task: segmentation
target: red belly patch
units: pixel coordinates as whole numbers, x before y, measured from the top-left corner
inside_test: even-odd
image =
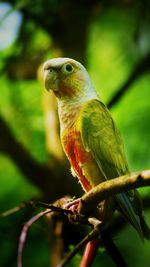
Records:
[[[88,152],[86,152],[83,146],[80,134],[80,132],[74,131],[70,131],[66,133],[68,134],[63,135],[62,140],[64,148],[64,149],[72,167],[77,175],[85,191],[89,191],[92,187],[87,179],[84,175],[82,170],[82,166],[90,160],[90,157]]]

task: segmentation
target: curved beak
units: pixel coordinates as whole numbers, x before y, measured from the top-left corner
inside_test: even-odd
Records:
[[[44,77],[45,87],[48,91],[51,90],[55,92],[58,92],[58,84],[57,73],[56,69],[53,68],[49,62],[48,60],[46,63],[45,61],[43,68],[44,66]]]

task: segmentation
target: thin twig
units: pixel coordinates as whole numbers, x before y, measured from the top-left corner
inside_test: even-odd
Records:
[[[65,214],[69,214],[73,215],[73,212],[70,210],[55,206],[51,204],[44,203],[39,201],[37,201],[33,203],[37,206],[46,208],[51,210],[57,212]]]
[[[26,208],[27,204],[24,202],[19,205],[15,207],[1,213],[0,212],[0,217],[6,217],[15,213],[21,210],[22,209]]]
[[[31,225],[41,217],[50,212],[51,211],[46,210],[44,211],[43,211],[39,213],[33,217],[28,221],[25,223],[23,228],[19,239],[18,254],[18,265],[16,266],[21,267],[22,267],[22,258],[23,250],[27,235],[28,230]]]
[[[60,198],[59,200],[54,203],[54,206],[53,204],[49,204],[38,201],[28,200],[30,201],[23,202],[19,205],[3,212],[1,213],[0,214],[0,218],[2,217],[6,217],[15,213],[29,206],[33,207],[34,208],[39,207],[43,207],[51,210],[57,212],[62,213],[68,215],[73,215],[73,212],[71,210],[65,209],[62,207],[61,209],[61,204],[59,208],[57,205],[57,202],[61,203],[60,202]],[[63,206],[63,203],[62,204]]]
[[[21,204],[17,206],[5,211],[1,213],[0,214],[0,218],[2,217],[6,217],[15,213],[19,212],[21,210],[30,206],[34,208],[36,208],[37,204],[36,206],[36,201],[30,200],[29,201],[25,201],[21,203],[19,203]]]

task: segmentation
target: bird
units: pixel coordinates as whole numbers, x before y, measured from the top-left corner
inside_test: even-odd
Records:
[[[70,163],[72,175],[77,177],[84,191],[87,192],[97,185],[105,181],[130,173],[124,150],[124,144],[119,130],[107,107],[101,100],[97,94],[87,70],[81,63],[73,59],[64,57],[48,59],[44,64],[44,76],[45,88],[49,91],[53,91],[57,99],[58,107],[58,112],[60,124],[60,136],[62,145],[65,153]],[[136,230],[142,239],[150,239],[150,231],[147,225],[143,214],[140,196],[136,189],[131,191],[127,191],[117,194],[111,198],[104,201],[103,202],[100,208],[99,216],[104,225],[108,225],[115,209],[117,209],[123,214],[126,219]],[[88,266],[88,263],[92,254],[94,254],[97,246],[95,240],[88,242],[85,254],[87,258],[85,261],[86,263],[79,265],[83,267]]]

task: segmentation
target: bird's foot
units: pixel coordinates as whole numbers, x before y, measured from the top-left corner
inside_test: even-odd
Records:
[[[78,208],[81,198],[76,198],[78,199],[69,200],[69,201],[65,206],[65,208],[70,210],[74,213],[78,213]]]
[[[79,209],[81,198],[77,198],[77,199],[70,200],[65,206],[65,208],[71,211],[72,211],[72,215],[71,213],[68,217],[70,222],[74,224],[74,223],[83,222],[85,223],[85,216],[81,214],[80,215]]]

